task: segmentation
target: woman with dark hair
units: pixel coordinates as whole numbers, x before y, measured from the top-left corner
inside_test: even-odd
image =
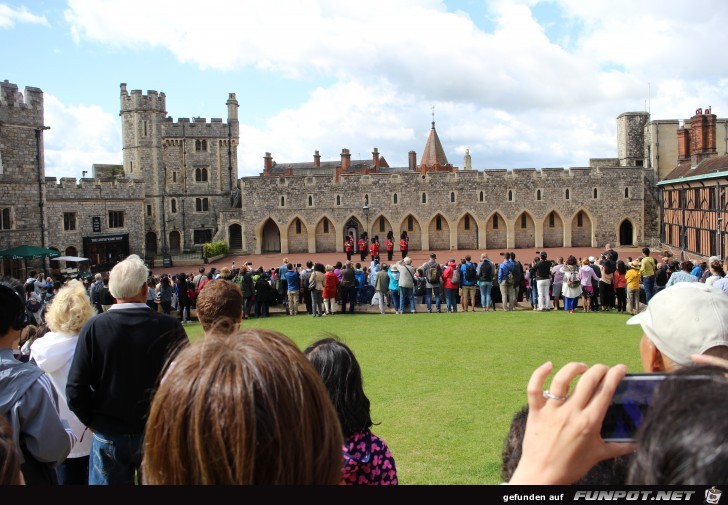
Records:
[[[157,297],[162,308],[163,314],[171,314],[172,300],[173,289],[169,277],[165,275],[162,278],[157,288]]]
[[[572,255],[570,255],[561,270],[564,275],[562,287],[562,292],[564,299],[564,310],[573,314],[575,309],[578,307],[578,301],[581,294],[581,286],[579,274],[579,269],[576,258]]]
[[[320,376],[295,343],[284,335],[271,330],[251,328],[227,336],[212,334],[183,349],[168,368],[152,401],[146,426],[141,476],[143,484],[164,485],[337,485],[341,479],[341,449],[343,439],[336,412]]]
[[[186,273],[180,273],[177,278],[178,311],[181,318],[181,323],[186,324],[190,322],[190,302],[188,296],[188,285]]]
[[[350,348],[336,339],[329,337],[314,342],[303,352],[320,374],[336,409],[344,437],[344,454],[343,483],[351,485],[394,485],[398,484],[395,462],[385,441],[373,434],[370,429],[373,424],[370,414],[370,402],[364,391],[360,365]]]
[[[613,275],[613,282],[615,290],[617,309],[618,313],[626,313],[626,302],[627,298],[626,289],[626,275],[627,269],[624,261],[618,259],[616,270]]]

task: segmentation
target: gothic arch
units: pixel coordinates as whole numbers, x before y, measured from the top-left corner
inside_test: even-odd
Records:
[[[554,209],[552,209],[547,212],[543,221],[543,248],[554,247],[564,247],[564,225],[563,220],[559,212]],[[551,217],[553,214],[553,227]]]
[[[67,256],[74,256],[78,257],[78,251],[76,247],[74,246],[69,246],[65,248],[64,255]]]
[[[145,234],[145,251],[147,256],[153,256],[157,254],[157,248],[158,250],[157,241],[157,237],[156,233],[150,231]]]
[[[337,236],[336,227],[333,220],[328,215],[324,215],[316,224],[315,229],[315,244],[316,252],[336,252],[337,240]]]
[[[594,222],[589,212],[583,208],[577,210],[572,219],[571,226],[571,243],[572,247],[593,247],[592,240]]]
[[[532,248],[535,247],[535,222],[529,211],[524,210],[517,215],[514,225],[515,245],[516,249]]]
[[[399,229],[394,231],[397,246],[394,248],[398,249],[399,238],[402,231],[407,231],[409,238],[409,251],[417,250],[421,250],[422,246],[422,232],[419,218],[415,214],[411,212],[404,216],[401,222]],[[412,218],[412,230],[409,229],[410,218]]]
[[[179,231],[174,230],[169,232],[169,252],[172,254],[177,254],[181,252],[181,237]]]
[[[299,215],[294,215],[291,220],[287,230],[288,252],[293,253],[308,252],[308,227],[303,218]]]
[[[637,243],[637,227],[630,218],[625,218],[618,224],[617,228],[618,244],[621,246],[629,245],[633,245]]]
[[[380,248],[384,248],[384,242],[386,239],[387,233],[391,230],[394,232],[391,219],[383,213],[379,213],[374,219],[371,223],[370,239],[376,236],[378,236],[380,240]],[[381,223],[383,223],[383,231],[381,228]]]
[[[491,213],[486,220],[486,225],[485,229],[486,235],[486,249],[506,249],[507,247],[508,225],[503,213],[497,210]],[[497,219],[497,228],[495,227]]]
[[[237,222],[229,222],[228,225],[228,245],[229,251],[239,250],[243,250],[243,240],[242,225]]]
[[[343,250],[343,244],[346,237],[351,231],[353,233],[355,240],[354,252],[358,252],[358,239],[365,230],[365,224],[358,218],[360,217],[352,213],[346,220],[341,228],[342,232],[340,237],[336,238],[341,245],[341,250]]]
[[[457,249],[461,250],[478,249],[479,233],[478,225],[476,220],[472,213],[468,212],[465,212],[458,221],[457,230]]]
[[[446,217],[441,213],[437,213],[431,219],[428,226],[429,246],[429,250],[450,250],[450,225]],[[412,238],[410,236],[410,243],[412,242]]]
[[[255,233],[258,244],[260,244],[260,249],[259,253],[281,253],[281,231],[274,219],[269,217],[256,227]]]

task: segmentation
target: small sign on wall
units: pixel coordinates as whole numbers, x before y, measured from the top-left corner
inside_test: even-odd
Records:
[[[93,216],[92,219],[92,231],[95,233],[100,233],[101,231],[101,221],[99,216]]]

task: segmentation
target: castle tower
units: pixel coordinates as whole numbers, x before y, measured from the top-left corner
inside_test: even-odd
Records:
[[[431,128],[420,163],[420,167],[422,171],[436,170],[440,167],[445,167],[449,165],[448,161],[438,135],[435,128],[435,123],[433,119]]]
[[[620,114],[617,118],[617,141],[619,165],[625,167],[627,166],[640,167],[644,166],[645,152],[644,142],[645,132],[645,127],[649,121],[650,115],[646,112],[627,112]]]

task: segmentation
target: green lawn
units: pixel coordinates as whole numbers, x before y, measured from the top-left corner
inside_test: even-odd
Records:
[[[268,318],[246,320],[244,326],[275,329],[289,336],[302,348],[328,333],[337,335],[354,350],[363,369],[365,390],[372,403],[373,431],[388,442],[396,461],[400,484],[496,484],[500,482],[500,453],[513,415],[526,401],[526,385],[533,369],[551,359],[556,369],[570,361],[611,364],[624,363],[631,372],[642,371],[639,358],[640,327],[625,325],[628,316],[614,313],[577,313],[520,311],[508,313],[498,311],[487,313],[427,314],[360,314],[318,318],[302,315],[295,317],[276,315]],[[201,328],[196,324],[186,327],[191,339],[200,338]]]

